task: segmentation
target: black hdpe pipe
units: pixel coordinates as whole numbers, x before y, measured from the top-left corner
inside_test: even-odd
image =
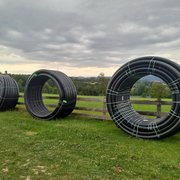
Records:
[[[25,88],[25,104],[26,108],[31,115],[36,118],[47,120],[66,117],[67,116],[72,112],[75,106],[77,97],[76,89],[74,84],[70,78],[66,75],[63,73],[58,71],[48,70],[43,69],[35,72],[31,75],[27,81]],[[49,111],[43,102],[42,91],[44,84],[50,79],[52,80],[58,89],[59,96],[59,100],[58,103],[53,111]]]
[[[111,117],[117,126],[130,135],[142,138],[150,139],[154,139],[163,138],[176,134],[180,129],[180,66],[177,64],[167,59],[159,57],[149,56],[135,59],[127,63],[117,70],[109,82],[107,89],[106,102],[107,100],[107,107]],[[172,95],[172,104],[171,109],[166,117],[149,120],[142,116],[133,109],[130,102],[130,92],[133,85],[141,78],[148,75],[152,75],[156,76],[160,78],[167,84],[171,91]]]
[[[19,89],[17,84],[15,80],[13,79],[8,75],[0,75],[0,110],[2,111],[11,109],[15,108],[16,105],[18,101],[19,95]]]

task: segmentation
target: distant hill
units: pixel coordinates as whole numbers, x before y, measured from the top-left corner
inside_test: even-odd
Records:
[[[163,80],[157,77],[152,75],[149,75],[144,77],[140,80],[144,81],[148,81],[150,82],[154,81],[163,82]]]

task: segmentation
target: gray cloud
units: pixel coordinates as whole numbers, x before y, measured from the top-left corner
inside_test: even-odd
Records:
[[[169,56],[173,58],[179,58],[178,49],[180,46],[180,24],[179,20],[180,16],[180,1],[176,0],[169,1],[159,0],[144,0],[126,1],[120,0],[116,1],[102,0],[95,1],[79,0],[55,0],[37,1],[33,0],[29,1],[19,0],[15,1],[9,0],[0,0],[0,46],[4,46],[10,49],[14,53],[28,61],[44,62],[48,61],[55,62],[62,62],[69,66],[78,67],[107,67],[122,64],[132,57],[152,54]],[[9,59],[7,63],[16,63]],[[0,62],[4,62],[1,58]]]

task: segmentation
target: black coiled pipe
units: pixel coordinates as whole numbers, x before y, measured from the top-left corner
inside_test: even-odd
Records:
[[[137,137],[150,139],[154,139],[167,137],[176,134],[180,129],[180,66],[177,64],[167,59],[159,57],[149,56],[135,59],[127,63],[117,70],[111,79],[108,85],[106,98],[108,111],[109,111],[110,115],[117,126],[129,134]],[[160,78],[167,84],[170,89],[172,93],[172,104],[171,109],[166,117],[158,118],[160,119],[149,120],[145,118],[135,111],[132,107],[130,101],[130,92],[133,85],[141,78],[148,75],[152,75],[156,76]]]
[[[17,84],[15,80],[13,79],[8,75],[0,75],[0,110],[2,111],[12,109],[15,107],[18,101],[19,93],[19,89]]]
[[[73,110],[75,106],[76,102],[77,95],[75,86],[71,79],[66,75],[63,73],[58,71],[48,70],[43,69],[35,72],[31,75],[26,84],[25,89],[25,104],[26,108],[31,115],[36,118],[48,120],[59,118],[62,118],[68,116]],[[44,84],[50,79],[54,82],[58,89],[59,93],[59,100],[57,105],[53,111],[49,111],[43,102],[42,91]]]

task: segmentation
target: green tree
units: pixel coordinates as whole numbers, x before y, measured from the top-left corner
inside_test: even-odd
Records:
[[[131,90],[131,95],[134,96],[140,96],[145,97],[150,96],[151,82],[149,82],[138,80],[140,81],[137,81],[134,85]]]
[[[166,84],[159,82],[153,82],[151,88],[151,97],[154,98],[160,99],[162,98],[166,98],[171,96],[171,94],[170,90]]]
[[[25,91],[24,90],[23,80],[21,79],[19,79],[17,83],[18,83],[20,93],[21,92]]]
[[[103,95],[103,97],[106,93],[106,90],[108,81],[107,78],[106,78],[104,73],[100,73],[97,79],[98,81],[98,85],[99,89],[98,87],[99,95]]]

